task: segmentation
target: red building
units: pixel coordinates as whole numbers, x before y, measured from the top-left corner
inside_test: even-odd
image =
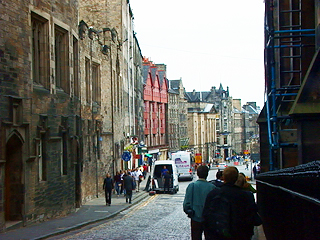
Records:
[[[145,131],[144,129],[145,139],[145,144],[148,148],[148,154],[152,155],[153,159],[159,159],[166,160],[168,153],[168,148],[166,128],[167,117],[168,89],[168,82],[166,78],[166,66],[162,64],[155,64],[144,57],[143,62],[144,92],[144,102],[145,106],[144,115]]]

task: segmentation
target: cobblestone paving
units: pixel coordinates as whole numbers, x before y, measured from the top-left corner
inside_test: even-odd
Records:
[[[100,225],[89,230],[85,230],[79,233],[70,233],[69,236],[64,238],[66,240],[73,240],[77,239],[94,240],[99,239],[110,240],[156,240],[160,239],[185,240],[191,239],[190,232],[190,220],[183,211],[182,206],[186,188],[190,182],[180,182],[180,191],[176,194],[172,195],[166,194],[160,194],[153,196],[137,205],[124,211],[117,216]],[[214,170],[209,172],[208,180],[215,179],[216,170]],[[256,234],[252,239],[260,239]],[[239,170],[243,171],[244,167],[240,165]]]
[[[180,185],[180,190],[176,195],[160,194],[153,196],[146,201],[132,208],[121,213],[121,216],[117,217],[106,223],[94,228],[66,238],[64,239],[100,239],[131,240],[140,239],[138,240],[176,239],[178,240],[191,239],[190,234],[190,220],[186,216],[182,209],[182,205],[185,193],[185,189],[189,182],[182,182]]]

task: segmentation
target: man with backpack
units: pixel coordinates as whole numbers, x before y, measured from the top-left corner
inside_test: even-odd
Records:
[[[199,178],[198,180],[189,184],[186,190],[185,198],[183,204],[183,210],[188,216],[191,220],[191,234],[192,240],[202,240],[202,232],[206,237],[206,233],[204,230],[203,220],[202,216],[202,212],[207,194],[213,189],[217,187],[214,185],[206,181],[208,175],[209,169],[207,166],[199,166],[197,169],[197,174]]]
[[[250,240],[253,234],[254,222],[254,217],[257,213],[257,207],[254,200],[253,194],[247,191],[242,190],[242,189],[234,184],[238,178],[238,169],[235,167],[227,167],[223,172],[223,179],[225,183],[221,188],[213,189],[207,196],[204,208],[203,209],[203,214],[205,230],[207,233],[206,240],[224,240],[228,239],[237,240]]]

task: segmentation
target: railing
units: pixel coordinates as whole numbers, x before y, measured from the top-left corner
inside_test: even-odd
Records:
[[[278,171],[267,172],[257,176],[258,204],[260,213],[264,222],[263,225],[267,239],[320,239],[320,233],[319,229],[320,221],[320,161],[316,161],[290,168],[283,169]]]

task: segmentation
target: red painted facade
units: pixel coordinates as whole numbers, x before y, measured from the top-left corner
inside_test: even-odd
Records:
[[[167,146],[166,139],[166,112],[168,100],[168,86],[165,71],[158,69],[157,65],[145,58],[143,62],[144,68],[144,104],[145,106],[144,115],[145,131],[144,129],[145,139],[145,143],[150,149],[155,148],[162,148]]]

